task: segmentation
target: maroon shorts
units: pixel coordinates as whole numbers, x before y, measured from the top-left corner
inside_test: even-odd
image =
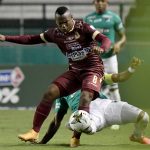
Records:
[[[60,91],[60,95],[62,96],[60,97],[69,95],[80,89],[83,90],[88,90],[98,92],[100,91],[102,79],[103,77],[103,72],[99,73],[97,73],[89,71],[81,71],[69,70],[60,76],[55,80],[52,82],[55,84],[59,87]]]

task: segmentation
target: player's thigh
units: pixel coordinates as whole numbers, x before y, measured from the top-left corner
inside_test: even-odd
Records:
[[[118,65],[117,56],[115,55],[111,57],[106,59],[103,59],[104,67],[105,72],[110,73],[118,73]]]
[[[106,122],[106,126],[109,126],[115,124],[122,124],[122,120],[121,116],[122,112],[122,108],[125,102],[117,101],[113,101],[109,104],[108,105],[105,110],[104,113],[105,118]]]
[[[73,71],[69,71],[65,72],[65,73],[61,75],[52,82],[58,86],[60,91],[60,95],[61,97],[69,95],[73,93],[79,89],[81,88],[81,83],[78,79],[78,75],[79,77],[78,73],[77,73]]]
[[[139,108],[134,106],[127,103],[125,103],[122,108],[121,115],[122,123],[135,123],[136,122],[138,117],[140,113],[141,112],[143,111]]]
[[[103,78],[103,74],[93,73],[95,72],[88,72],[83,75],[85,76],[82,76],[82,90],[87,89],[89,89],[93,91],[99,92],[101,88],[101,83]]]

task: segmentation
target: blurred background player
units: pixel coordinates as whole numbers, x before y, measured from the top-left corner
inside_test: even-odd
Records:
[[[68,108],[70,108],[72,112],[76,111],[78,107],[79,103],[80,93],[82,91],[78,91],[66,97],[62,97],[62,98],[56,100],[55,105],[55,116],[50,124],[48,129],[46,133],[42,139],[39,143],[42,144],[46,144],[55,134],[59,128],[61,124],[61,122],[64,116],[67,112]],[[105,74],[104,77],[105,78],[104,81],[105,82],[108,84],[110,84],[118,82],[122,82],[128,80],[132,75],[137,68],[141,63],[141,61],[139,58],[133,57],[133,58],[129,67],[126,71],[121,72],[117,74]],[[70,147],[75,147],[79,146],[80,140],[80,133],[75,132],[75,134],[72,138],[70,142]],[[100,93],[99,97],[102,99],[106,99],[107,97],[100,92]]]
[[[110,51],[107,52],[102,54],[101,55],[104,65],[104,69],[106,73],[118,73],[118,63],[116,53],[117,55],[120,51],[121,47],[125,44],[126,40],[125,30],[122,22],[119,16],[115,13],[109,10],[107,10],[108,2],[108,0],[94,0],[93,2],[96,11],[91,13],[84,18],[84,21],[92,25],[98,30],[108,37],[111,40],[112,44]],[[103,91],[110,99],[121,100],[117,82],[111,85],[107,85],[103,86]],[[118,125],[114,125],[113,127],[112,125],[112,129],[119,129],[119,127]],[[116,41],[116,35],[115,37],[116,32],[118,35],[118,41]]]
[[[38,137],[40,129],[43,123],[49,114],[54,101],[57,98],[69,95],[80,89],[81,89],[80,103],[78,109],[84,110],[88,112],[89,108],[89,104],[91,100],[97,97],[101,88],[101,83],[103,79],[104,71],[103,63],[99,55],[101,53],[108,50],[111,44],[111,42],[106,36],[102,34],[93,27],[86,23],[81,20],[75,20],[72,15],[69,9],[65,6],[61,6],[56,9],[55,14],[55,19],[57,26],[56,28],[50,28],[45,32],[38,35],[7,36],[0,35],[0,41],[5,41],[29,45],[34,44],[47,43],[49,42],[57,44],[63,54],[67,57],[69,64],[69,70],[68,70],[54,80],[49,86],[47,90],[44,94],[41,101],[37,107],[34,115],[33,122],[33,126],[31,130],[24,134],[18,135],[18,138],[24,141],[35,141]],[[100,46],[97,45],[96,41],[100,42],[103,44]]]

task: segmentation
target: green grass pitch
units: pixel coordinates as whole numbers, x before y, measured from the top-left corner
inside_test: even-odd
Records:
[[[34,112],[33,110],[21,110],[23,111],[15,110],[0,110],[0,150],[54,150],[59,150],[74,149],[81,150],[79,149],[86,150],[139,150],[149,150],[150,146],[148,145],[144,145],[136,143],[129,141],[128,137],[131,133],[133,128],[133,124],[123,125],[121,126],[120,130],[116,131],[113,131],[109,128],[105,129],[102,131],[94,135],[87,135],[83,134],[81,138],[81,146],[80,146],[76,148],[70,148],[69,146],[69,142],[72,135],[72,132],[65,128],[65,124],[70,114],[70,111],[65,117],[58,132],[57,133],[54,137],[48,144],[44,145],[37,145],[31,144],[27,142],[26,143],[21,141],[17,138],[18,133],[23,133],[29,130],[32,126],[32,120]],[[42,137],[45,132],[50,121],[53,117],[53,112],[48,119],[45,122],[42,129],[40,134],[40,138]],[[145,135],[150,136],[150,127],[149,125],[145,132]],[[150,109],[146,109],[145,111],[147,111],[150,115]]]

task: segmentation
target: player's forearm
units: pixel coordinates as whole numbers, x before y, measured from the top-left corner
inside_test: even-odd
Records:
[[[111,44],[111,42],[106,36],[102,34],[98,34],[95,38],[95,40],[96,40],[101,43],[101,46],[100,47],[105,51],[106,51],[110,48]]]
[[[115,82],[123,82],[129,79],[133,73],[132,73],[127,70],[127,71],[122,72],[117,74],[113,74],[112,77],[112,81]]]
[[[24,35],[20,36],[5,36],[5,41],[16,43],[20,44],[24,44],[28,45],[37,44],[43,43],[43,42],[40,37],[40,35]]]
[[[126,37],[125,33],[121,33],[120,36],[120,40],[118,42],[120,45],[120,47],[123,47],[126,42]]]

